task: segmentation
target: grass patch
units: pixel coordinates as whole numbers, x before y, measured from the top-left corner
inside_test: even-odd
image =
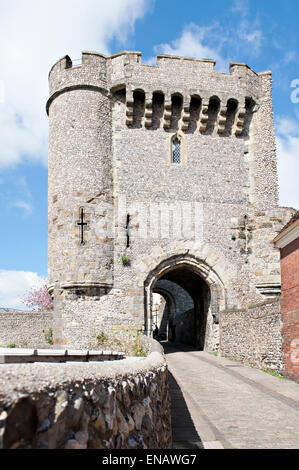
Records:
[[[124,254],[122,254],[121,259],[122,264],[125,266],[129,266],[130,264],[130,260],[128,256]]]
[[[147,355],[148,345],[146,338],[141,331],[133,330],[128,328],[113,332],[110,331],[108,332],[103,331],[99,332],[95,337],[95,342],[91,342],[89,346],[91,349],[100,348],[104,350],[108,350],[124,352],[126,356],[144,357]]]
[[[108,336],[103,332],[102,332],[96,336],[97,342],[99,347],[100,346],[101,346],[105,344],[108,340]]]
[[[274,377],[279,378],[285,380],[286,380],[288,379],[281,374],[274,370],[269,369],[265,369],[261,368],[263,369],[258,369],[261,370],[263,372],[268,374]]]

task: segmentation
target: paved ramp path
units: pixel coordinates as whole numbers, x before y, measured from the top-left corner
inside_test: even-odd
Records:
[[[291,381],[274,377],[266,373],[250,367],[243,366],[236,362],[207,353],[193,350],[187,346],[179,345],[176,349],[173,344],[163,343],[170,374],[170,383],[172,402],[172,416],[174,448],[222,448],[245,449],[299,449],[299,385]]]

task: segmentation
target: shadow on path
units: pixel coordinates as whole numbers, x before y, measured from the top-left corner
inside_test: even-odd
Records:
[[[172,426],[173,448],[176,449],[202,449],[204,448],[193,422],[182,392],[177,382],[172,374],[169,372],[169,383],[171,399],[171,414]],[[172,353],[180,350],[175,343],[162,342],[165,354]]]
[[[204,448],[200,438],[195,428],[184,398],[182,392],[173,375],[169,371],[169,383],[171,399],[171,413],[172,427],[173,449],[193,449]]]
[[[164,350],[164,355],[171,354],[177,352],[195,352],[199,351],[198,347],[194,346],[192,346],[181,343],[166,341],[159,341]]]

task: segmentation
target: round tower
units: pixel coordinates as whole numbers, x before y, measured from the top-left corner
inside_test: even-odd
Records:
[[[110,152],[111,144],[111,132],[110,103],[106,87],[107,79],[107,66],[105,56],[96,53],[82,52],[82,63],[76,64],[67,56],[58,61],[52,68],[49,75],[50,98],[47,103],[47,112],[49,116],[49,170],[48,217],[49,227],[48,250],[48,282],[50,291],[55,287],[71,296],[98,296],[106,291],[112,283],[113,261],[113,241],[110,224],[113,219],[112,198],[112,178]]]

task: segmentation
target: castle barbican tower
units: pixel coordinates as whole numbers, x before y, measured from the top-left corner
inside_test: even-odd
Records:
[[[49,291],[54,295],[55,311],[54,341],[56,345],[91,348],[100,332],[142,331],[151,336],[154,327],[159,329],[161,337],[177,340],[210,351],[219,348],[219,313],[223,310],[241,308],[248,304],[273,298],[280,293],[279,251],[269,243],[292,214],[292,209],[278,208],[278,186],[272,105],[271,72],[256,73],[244,63],[231,63],[229,73],[215,72],[215,61],[158,55],[156,65],[142,65],[140,52],[123,52],[109,56],[85,51],[78,65],[67,56],[58,61],[49,73],[50,95],[47,105],[49,120],[49,271],[48,275]]]

